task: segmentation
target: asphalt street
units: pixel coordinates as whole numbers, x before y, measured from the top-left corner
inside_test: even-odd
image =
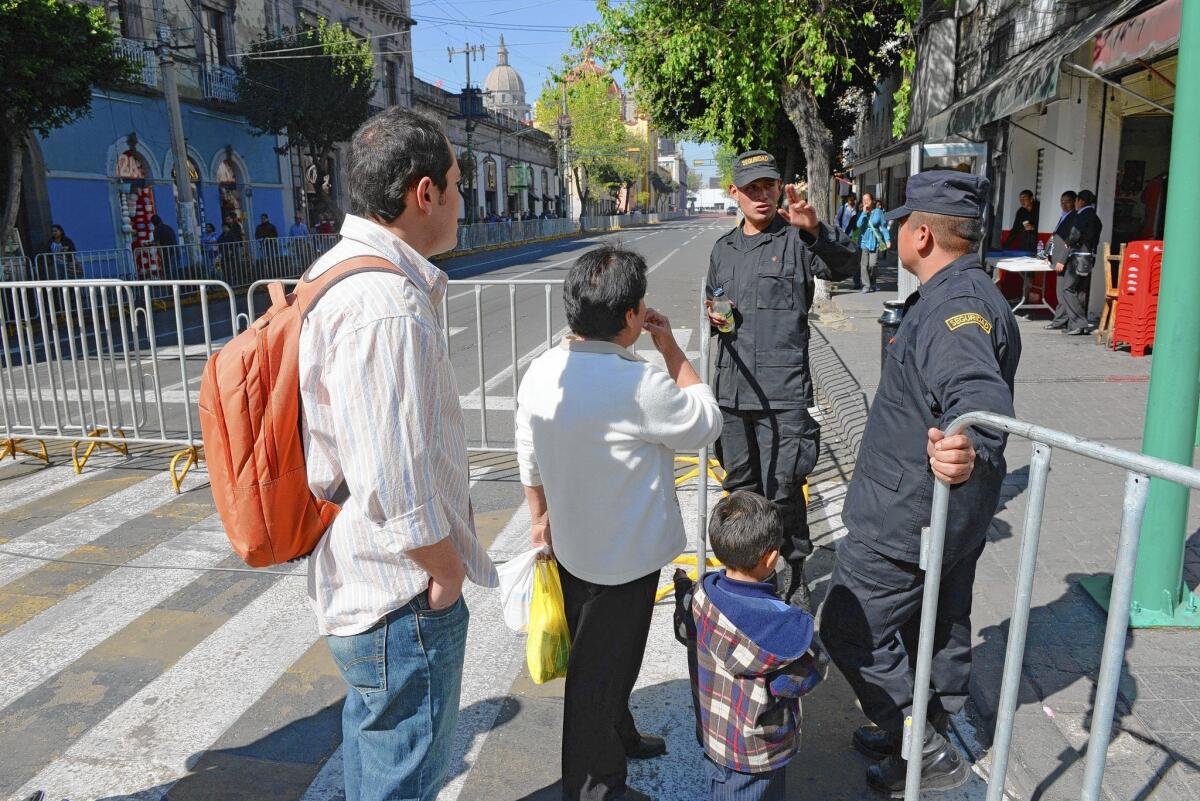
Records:
[[[303,566],[284,565],[271,571],[240,571],[214,510],[203,464],[186,477],[181,495],[173,494],[165,471],[173,448],[132,448],[132,458],[99,451],[80,475],[70,465],[68,444],[50,442],[51,466],[23,458],[0,465],[0,637],[0,798],[22,798],[40,788],[52,799],[336,799],[340,797],[340,705],[346,689],[315,629],[307,602]],[[727,219],[695,219],[441,262],[454,279],[448,298],[451,352],[476,446],[480,445],[480,397],[488,398],[489,437],[502,446],[511,435],[512,341],[508,327],[515,306],[518,364],[523,366],[545,346],[545,285],[517,294],[510,305],[507,287],[483,288],[477,311],[474,280],[561,280],[572,262],[598,242],[621,242],[642,252],[651,268],[649,301],[667,314],[687,352],[698,352],[696,300],[711,244],[733,222]],[[473,586],[465,590],[472,617],[454,765],[442,799],[489,797],[468,787],[485,745],[503,725],[529,723],[508,705],[524,671],[523,638],[502,626],[497,592]],[[472,455],[472,493],[480,537],[499,561],[526,548],[528,523],[512,454],[498,451]],[[123,357],[104,361],[110,376],[159,375],[166,429],[177,428],[186,400],[193,396],[205,348],[194,344],[144,357],[140,367],[126,367]],[[653,685],[679,680],[680,652],[665,647],[643,677]],[[685,518],[691,527],[698,495],[693,481],[679,490]],[[4,390],[12,415],[30,412],[11,379]],[[552,336],[562,329],[560,288],[551,284]],[[669,604],[656,614],[657,642],[669,639]],[[148,431],[159,429],[154,403],[140,410]],[[693,798],[686,784],[659,798]],[[543,765],[557,761],[547,741]],[[496,777],[480,774],[475,783],[487,787]],[[637,347],[653,359],[648,336]],[[527,777],[513,775],[514,790]]]

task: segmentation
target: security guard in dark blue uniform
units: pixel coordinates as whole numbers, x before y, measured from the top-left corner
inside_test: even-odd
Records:
[[[808,608],[807,587],[803,579],[803,562],[812,549],[802,486],[818,459],[819,427],[807,411],[814,401],[808,362],[808,317],[817,278],[836,281],[855,274],[858,260],[852,242],[843,232],[819,222],[815,211],[789,185],[787,210],[778,207],[783,187],[773,156],[758,149],[741,154],[734,159],[732,192],[745,219],[736,229],[714,243],[707,280],[710,292],[719,292],[734,303],[734,330],[719,335],[714,391],[723,412],[724,428],[715,452],[727,474],[722,486],[729,492],[744,489],[763,495],[779,506],[787,534],[781,550],[787,568],[780,571],[781,593],[786,600]],[[725,321],[710,312],[714,334]]]
[[[923,789],[949,789],[966,781],[969,770],[945,737],[949,717],[961,709],[967,696],[971,661],[971,604],[975,567],[997,505],[1006,470],[1003,435],[976,429],[948,438],[942,433],[952,420],[971,410],[1013,415],[1013,384],[1021,349],[1018,328],[1007,302],[985,272],[977,254],[989,185],[987,179],[955,171],[930,171],[909,178],[906,203],[886,216],[901,221],[898,246],[902,263],[921,280],[921,287],[907,299],[902,323],[889,345],[842,515],[848,533],[838,546],[837,561],[822,611],[821,634],[832,659],[849,680],[871,725],[857,730],[852,741],[857,749],[881,761],[868,769],[868,783],[885,794],[902,795],[907,765],[898,753],[905,719],[911,711],[924,575],[918,565],[922,529],[930,524],[932,494],[935,478],[951,484],[932,673],[932,691],[923,756]]]

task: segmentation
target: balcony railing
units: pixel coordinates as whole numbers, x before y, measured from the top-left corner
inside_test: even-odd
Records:
[[[233,68],[221,65],[204,64],[200,66],[201,89],[205,98],[218,100],[232,103],[237,101],[237,72]]]
[[[140,41],[124,38],[116,38],[113,45],[117,53],[136,65],[135,74],[133,79],[134,83],[150,87],[157,87],[159,83],[159,76],[157,60],[157,55],[152,47]]]

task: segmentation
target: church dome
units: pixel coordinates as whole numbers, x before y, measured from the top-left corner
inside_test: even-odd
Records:
[[[497,55],[497,64],[486,77],[484,85],[485,93],[485,105],[492,110],[503,112],[518,118],[523,118],[528,112],[524,83],[520,75],[508,62],[508,50],[501,35]]]

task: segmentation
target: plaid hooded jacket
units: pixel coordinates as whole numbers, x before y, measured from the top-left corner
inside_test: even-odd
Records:
[[[786,765],[799,749],[800,697],[808,693],[822,678],[809,650],[813,642],[813,615],[779,601],[770,585],[736,582],[737,593],[724,593],[721,588],[732,583],[721,573],[710,573],[694,591],[692,610],[696,625],[697,684],[702,740],[706,755],[718,764],[742,773],[763,773]],[[739,618],[747,629],[753,627],[761,642],[756,642],[736,625],[730,615]],[[729,616],[713,601],[714,594],[729,608]]]

